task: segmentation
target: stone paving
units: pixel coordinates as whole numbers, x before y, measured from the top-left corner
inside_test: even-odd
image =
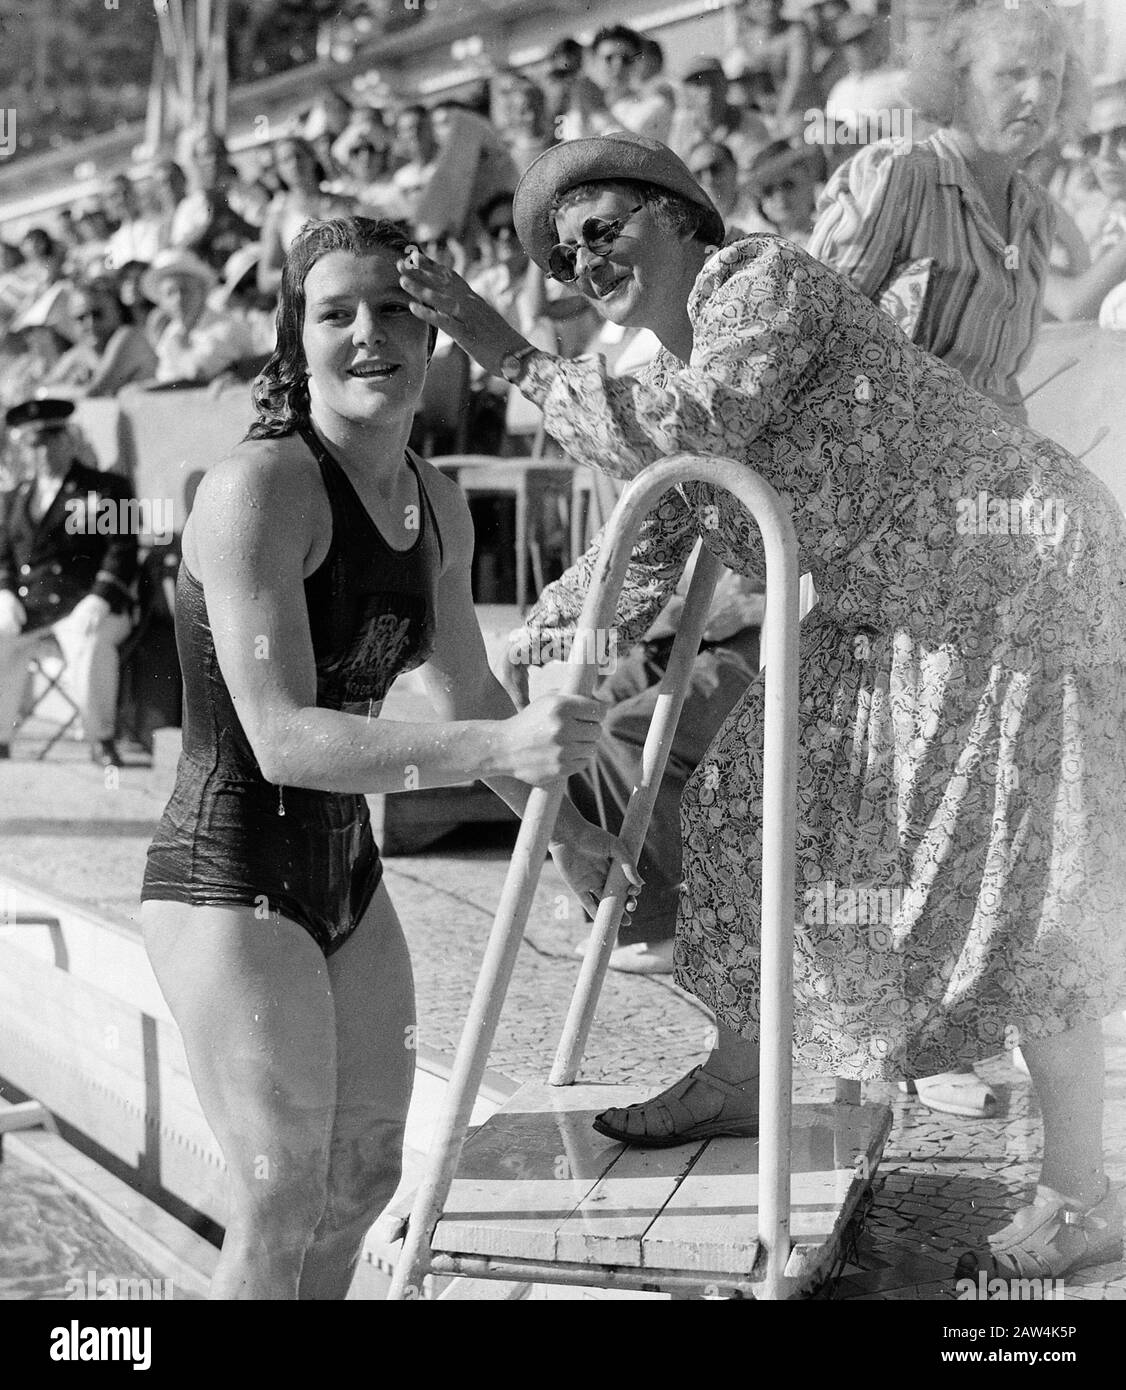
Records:
[[[1040,1139],[1038,1111],[1027,1080],[1004,1056],[979,1065],[1002,1099],[1002,1113],[995,1121],[966,1121],[932,1113],[891,1086],[865,1086],[865,1098],[891,1103],[895,1116],[865,1230],[835,1284],[820,1296],[841,1299],[953,1299],[953,1263],[969,1239],[1002,1226],[1029,1196]],[[164,798],[153,794],[141,756],[115,780],[83,760],[85,751],[74,745],[59,746],[46,764],[23,761],[18,743],[14,762],[0,763],[0,873],[7,871],[88,904],[109,916],[135,925],[144,854]],[[446,1053],[456,1045],[509,856],[510,830],[473,827],[420,855],[390,859],[386,868],[388,887],[402,917],[414,958],[422,1042]],[[489,1066],[517,1081],[541,1078],[547,1070],[578,969],[573,949],[584,933],[582,920],[550,863],[542,878]],[[711,1030],[709,1016],[666,980],[610,974],[582,1073],[590,1080],[637,1079],[665,1085],[704,1056]],[[33,1241],[31,1207],[40,1201],[41,1249],[12,1260],[7,1240],[0,1249],[0,1297],[56,1297],[53,1269],[62,1269],[67,1232],[85,1229],[45,1180],[8,1168],[0,1183],[14,1184],[27,1206],[16,1233]],[[1126,1023],[1108,1022],[1107,1148],[1113,1182],[1126,1186]],[[1067,1277],[1065,1298],[1126,1299],[1126,1263],[1120,1261]],[[796,1089],[801,1100],[831,1097],[832,1082],[803,1078]],[[89,1259],[104,1257],[95,1230]]]

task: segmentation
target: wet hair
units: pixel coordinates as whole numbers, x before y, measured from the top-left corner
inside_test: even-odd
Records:
[[[305,280],[313,265],[325,256],[340,251],[364,258],[386,250],[400,256],[418,240],[404,223],[358,216],[351,216],[312,222],[301,231],[290,247],[283,267],[277,314],[277,347],[252,385],[252,401],[259,417],[247,432],[246,439],[263,439],[289,436],[309,417],[310,405],[307,364],[302,341],[306,306]],[[430,329],[429,351],[433,350],[437,330]]]
[[[551,210],[553,215],[573,203],[590,196],[596,196],[607,186],[622,188],[634,194],[650,209],[658,223],[679,236],[686,236],[705,245],[713,244],[707,233],[708,214],[705,209],[687,199],[660,187],[643,181],[626,179],[609,179],[588,182],[571,187],[558,193],[552,201]]]
[[[961,5],[922,50],[912,56],[908,78],[904,86],[904,99],[927,119],[941,126],[950,126],[959,118],[960,92],[965,74],[981,48],[982,39],[995,34],[1011,42],[1015,32],[1032,33],[1045,50],[1065,54],[1060,101],[1054,124],[1055,130],[1069,136],[1082,131],[1090,105],[1090,83],[1069,26],[1061,11],[1049,0],[1026,0],[1016,9],[1003,0],[978,0],[977,5]]]

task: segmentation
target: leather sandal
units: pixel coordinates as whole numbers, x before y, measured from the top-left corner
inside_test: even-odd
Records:
[[[1106,1193],[1098,1202],[1086,1207],[1046,1186],[1037,1186],[1036,1198],[1007,1226],[989,1238],[987,1250],[965,1252],[958,1261],[957,1277],[976,1277],[979,1272],[1002,1279],[1054,1279],[1073,1271],[1119,1259],[1123,1250],[1123,1214],[1108,1180]]]
[[[972,1070],[967,1072],[947,1072],[899,1084],[902,1090],[916,1095],[920,1102],[934,1111],[961,1117],[978,1119],[995,1117],[1000,1106],[994,1090]]]
[[[759,1117],[723,1118],[722,1110],[727,1101],[735,1099],[745,1105],[747,1098],[741,1087],[712,1076],[701,1064],[665,1091],[645,1102],[625,1108],[605,1110],[592,1121],[594,1130],[605,1136],[631,1146],[647,1148],[672,1147],[708,1138],[723,1136],[758,1137]],[[682,1098],[695,1084],[708,1087],[720,1097],[720,1106],[713,1118],[701,1119],[686,1106]],[[630,1129],[624,1117],[640,1116],[643,1129]],[[660,1128],[650,1126],[650,1118],[660,1121]]]

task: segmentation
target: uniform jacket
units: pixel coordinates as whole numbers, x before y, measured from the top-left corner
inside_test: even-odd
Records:
[[[137,569],[136,509],[118,505],[131,500],[132,488],[123,476],[91,468],[74,461],[48,511],[36,522],[28,512],[35,489],[35,479],[25,482],[0,496],[0,589],[14,591],[27,612],[26,632],[44,627],[67,615],[90,592],[105,598],[114,613],[128,610],[132,603],[131,585]]]

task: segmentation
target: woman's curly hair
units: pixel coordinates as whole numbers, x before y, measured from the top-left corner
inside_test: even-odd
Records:
[[[404,223],[358,216],[350,216],[313,222],[305,226],[289,248],[283,270],[277,313],[277,347],[252,385],[252,399],[259,418],[247,432],[246,439],[278,438],[291,434],[309,417],[310,405],[307,364],[302,341],[306,303],[305,281],[309,271],[318,260],[333,252],[342,251],[361,257],[388,250],[401,257],[415,241],[410,230]],[[430,330],[431,351],[436,331]]]
[[[921,116],[945,128],[958,120],[964,74],[981,48],[982,39],[994,34],[1011,42],[1016,32],[1032,33],[1046,51],[1065,55],[1060,101],[1053,129],[1055,137],[1065,139],[1081,133],[1090,108],[1090,81],[1066,15],[1052,0],[1024,0],[1016,7],[1001,0],[963,0],[923,50],[913,54],[903,95]]]

